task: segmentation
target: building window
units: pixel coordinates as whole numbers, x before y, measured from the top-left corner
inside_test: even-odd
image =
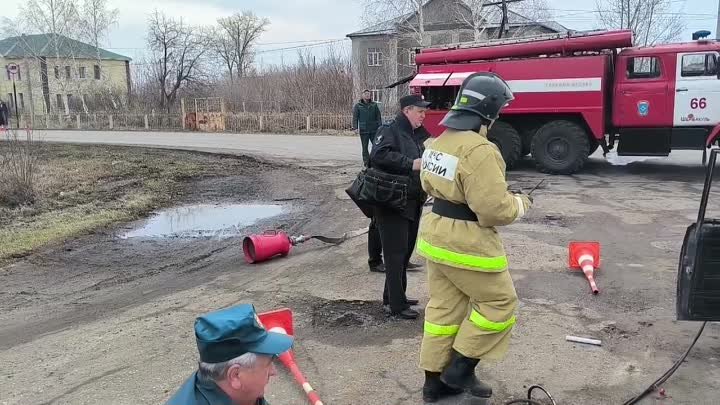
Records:
[[[661,73],[659,59],[656,57],[636,57],[628,59],[627,75],[629,79],[648,79],[660,77]]]
[[[95,65],[94,68],[94,76],[95,80],[100,80],[101,78],[101,72],[100,67],[99,65]]]
[[[65,66],[65,75],[67,80],[70,80],[72,78],[71,71],[71,67],[69,66]]]
[[[64,108],[63,97],[61,94],[57,94],[56,97],[57,106],[58,110],[62,109]]]
[[[18,93],[18,98],[19,108],[24,110],[25,106],[24,101],[24,97],[23,93]]]
[[[372,100],[376,102],[381,102],[382,100],[382,89],[372,89],[371,92]]]
[[[8,105],[10,108],[14,108],[14,102],[13,93],[8,93],[8,99],[9,101]]]
[[[367,55],[368,62],[368,66],[382,66],[382,54],[381,49],[377,48],[368,48],[368,57]]]
[[[684,55],[682,59],[682,76],[685,77],[708,76],[713,76],[717,75],[717,58],[715,54],[697,54],[693,55]]]
[[[411,65],[411,66],[416,64],[415,61],[416,54],[414,49],[410,49],[408,52],[408,64]]]
[[[84,67],[79,67],[79,78],[81,79],[85,79],[86,77],[86,68]]]
[[[59,66],[55,66],[54,69],[54,74],[56,79],[60,79],[60,68]]]

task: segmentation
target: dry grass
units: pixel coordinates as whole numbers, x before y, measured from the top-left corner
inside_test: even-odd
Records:
[[[21,205],[0,203],[0,262],[10,258],[23,256],[40,247],[58,242],[119,222],[132,220],[148,214],[152,210],[170,204],[181,195],[188,179],[204,175],[213,175],[229,170],[218,159],[190,153],[115,147],[37,144],[34,191],[34,202],[27,201]]]
[[[36,197],[35,193],[36,163],[35,144],[32,131],[28,130],[21,135],[20,131],[8,130],[3,132],[3,142],[0,142],[0,205],[15,207],[26,204],[33,204]]]

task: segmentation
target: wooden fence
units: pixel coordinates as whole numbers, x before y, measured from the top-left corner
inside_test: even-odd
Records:
[[[74,130],[118,130],[141,131],[181,131],[188,130],[183,121],[182,114],[117,114],[99,113],[83,114],[57,114],[35,115],[25,114],[20,116],[20,126],[39,129]],[[267,113],[225,113],[225,132],[249,133],[346,133],[351,131],[352,114]]]

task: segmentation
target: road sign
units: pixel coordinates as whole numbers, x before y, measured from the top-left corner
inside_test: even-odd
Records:
[[[15,82],[15,78],[19,73],[19,66],[14,63],[9,63],[6,68],[8,72],[12,77],[13,91],[13,101],[15,109],[16,126],[19,130],[19,115],[17,99],[17,94]]]
[[[12,76],[16,76],[19,72],[19,67],[18,65],[14,63],[11,63],[7,65],[7,70]]]

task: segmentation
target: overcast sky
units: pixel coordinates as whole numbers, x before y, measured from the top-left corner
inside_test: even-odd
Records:
[[[268,30],[261,38],[263,53],[258,55],[258,60],[264,63],[277,63],[281,60],[292,61],[297,53],[295,49],[278,51],[277,49],[303,45],[303,43],[286,43],[293,41],[309,41],[343,39],[347,34],[364,27],[360,17],[362,10],[359,0],[299,0],[295,2],[284,0],[124,0],[110,0],[111,6],[120,9],[119,25],[113,28],[107,49],[135,58],[139,56],[145,45],[146,17],[155,7],[173,16],[181,17],[194,24],[212,24],[220,17],[244,10],[251,10],[260,16],[269,18],[271,22]],[[595,8],[595,0],[547,0],[557,21],[569,28],[582,30],[600,28],[592,12]],[[671,0],[676,10],[684,5],[682,11],[691,15],[687,17],[687,29],[682,40],[689,39],[692,32],[705,28],[715,33],[718,0]],[[23,0],[3,0],[3,15],[12,17]],[[321,52],[323,48],[314,48]]]

